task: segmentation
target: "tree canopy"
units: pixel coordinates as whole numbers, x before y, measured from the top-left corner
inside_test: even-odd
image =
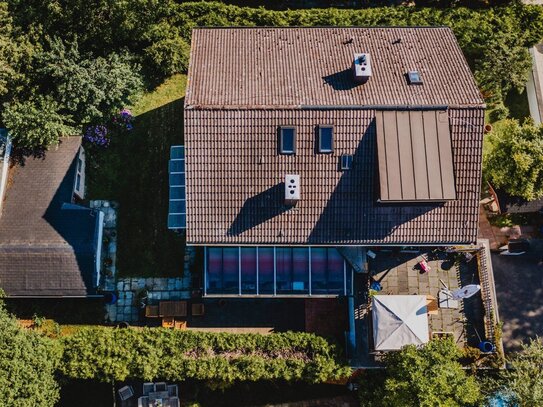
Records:
[[[507,393],[510,393],[512,399],[522,407],[539,407],[543,405],[543,343],[540,338],[535,338],[524,344],[521,351],[514,354],[511,359],[509,368],[502,375]]]
[[[474,377],[465,372],[458,360],[461,356],[460,351],[452,339],[431,340],[427,345],[420,348],[413,346],[404,347],[401,351],[388,353],[385,358],[386,372],[368,377],[372,383],[366,386],[364,378],[361,382],[361,395],[362,405],[378,407],[464,407],[478,404],[481,398],[480,389]]]
[[[537,127],[528,122],[521,125],[515,120],[507,120],[497,126],[490,136],[491,150],[484,156],[484,173],[493,186],[502,189],[510,195],[528,200],[536,199],[543,196],[543,126]]]
[[[55,405],[59,398],[59,387],[55,380],[54,374],[59,358],[57,348],[51,340],[32,331],[22,329],[13,317],[6,312],[4,305],[0,301],[0,401],[3,406],[34,407],[49,407]]]
[[[38,106],[45,100],[55,103],[50,128],[59,129],[58,123],[71,124],[79,134],[87,124],[97,124],[114,110],[119,110],[132,102],[142,85],[153,87],[172,74],[187,72],[192,27],[201,26],[407,26],[443,25],[451,27],[489,103],[500,106],[511,87],[522,87],[530,68],[530,58],[526,49],[543,39],[543,8],[514,2],[505,6],[473,9],[460,7],[430,8],[402,6],[353,9],[304,9],[280,11],[237,6],[216,2],[180,2],[173,0],[149,0],[115,1],[107,0],[47,2],[40,0],[0,0],[0,101],[9,107],[0,114],[4,125],[13,125],[13,106],[29,105]],[[43,143],[50,144],[56,141],[56,130],[41,138],[32,135],[32,125],[25,129],[22,122],[14,131],[16,144]],[[48,119],[46,113],[40,120]],[[430,0],[424,4],[435,4]]]

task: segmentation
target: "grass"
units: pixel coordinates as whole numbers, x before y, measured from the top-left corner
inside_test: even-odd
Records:
[[[168,199],[168,163],[170,146],[174,144],[183,144],[183,98],[186,81],[186,75],[176,75],[167,80],[153,91],[144,95],[133,108],[135,116],[133,131],[113,135],[109,148],[105,150],[88,148],[87,170],[89,199],[104,199],[113,200],[119,203],[117,228],[118,232],[117,267],[120,276],[178,276],[182,273],[184,252],[184,239],[167,229]]]

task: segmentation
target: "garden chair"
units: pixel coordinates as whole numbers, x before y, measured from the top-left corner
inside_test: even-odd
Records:
[[[162,320],[162,327],[165,328],[174,328],[174,326],[175,322],[173,317],[163,317]]]
[[[163,392],[167,391],[167,384],[164,382],[156,382],[155,385],[155,391],[158,392]]]
[[[133,388],[130,386],[124,386],[118,390],[118,394],[122,402],[123,401],[130,399],[134,394]]]
[[[168,394],[170,398],[173,397],[178,397],[178,386],[174,384],[175,385],[168,385],[167,388]]]
[[[138,398],[138,407],[148,407],[149,405],[149,397],[145,396],[143,396]]]
[[[154,383],[148,382],[144,383],[143,384],[143,396],[150,396],[148,395],[152,392],[155,392],[155,387]]]

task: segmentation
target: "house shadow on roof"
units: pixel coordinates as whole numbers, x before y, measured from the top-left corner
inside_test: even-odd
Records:
[[[359,85],[354,81],[351,67],[344,70],[333,74],[322,77],[325,83],[330,86],[335,90],[351,90]]]
[[[377,186],[378,178],[376,136],[376,126],[374,120],[362,137],[353,155],[353,164],[351,169],[344,171],[337,185],[315,225],[308,238],[308,243],[320,243],[325,242],[343,244],[366,242],[386,242],[386,238],[390,236],[401,226],[444,204],[442,203],[426,203],[422,204],[410,203],[381,204],[377,202],[378,196]],[[410,226],[409,236],[396,236],[394,241],[403,240],[407,243],[413,241],[414,226]]]
[[[281,182],[258,194],[252,197],[247,199],[228,230],[227,236],[236,236],[266,221],[287,211],[290,208],[284,204],[284,182]]]

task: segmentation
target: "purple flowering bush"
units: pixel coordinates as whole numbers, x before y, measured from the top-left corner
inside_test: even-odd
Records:
[[[132,124],[134,117],[130,109],[124,108],[106,124],[91,125],[87,127],[84,133],[84,139],[91,144],[100,147],[107,148],[111,142],[112,133],[119,133],[119,131],[129,131],[133,129],[133,124]]]
[[[88,142],[97,146],[103,147],[107,147],[109,145],[110,141],[109,133],[107,127],[104,125],[93,125],[87,127],[84,134],[84,140],[88,141]]]
[[[131,111],[129,109],[125,108],[120,111],[119,115],[113,118],[113,122],[123,129],[124,129],[129,131],[133,129],[133,125],[132,123],[133,119],[133,115]]]

